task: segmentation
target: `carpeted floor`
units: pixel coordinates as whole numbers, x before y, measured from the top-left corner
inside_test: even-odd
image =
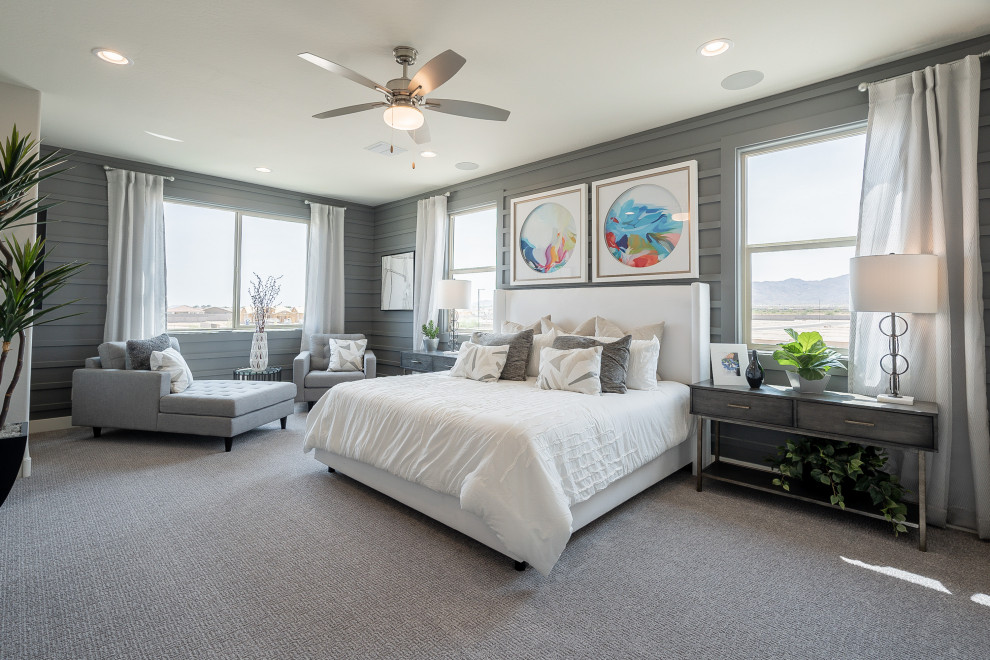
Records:
[[[531,570],[518,574],[508,559],[340,475],[333,475],[301,450],[304,415],[299,413],[282,432],[276,423],[236,438],[233,453],[223,453],[221,440],[108,431],[100,440],[81,430],[44,434],[32,439],[33,477],[18,482],[0,511],[0,658],[350,658],[354,657],[589,658],[990,658],[990,595],[984,605],[971,597],[990,593],[990,545],[960,531],[930,530],[928,554],[916,550],[916,535],[895,539],[880,523],[713,483],[699,495],[689,474],[679,473],[577,533],[548,579]],[[913,573],[912,582],[842,559]]]

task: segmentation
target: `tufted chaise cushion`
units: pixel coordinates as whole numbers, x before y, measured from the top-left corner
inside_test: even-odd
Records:
[[[294,398],[296,394],[296,386],[291,383],[281,383],[250,381],[199,380],[193,382],[184,392],[163,396],[160,402],[160,413],[225,417],[237,417]]]
[[[310,371],[326,371],[329,365],[330,354],[328,348],[330,338],[338,339],[353,340],[366,339],[365,335],[352,333],[350,334],[313,334],[310,340],[310,350],[311,354]]]

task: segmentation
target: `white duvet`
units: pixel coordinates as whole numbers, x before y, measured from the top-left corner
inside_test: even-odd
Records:
[[[461,508],[482,518],[509,550],[544,574],[549,574],[571,535],[571,508],[684,440],[690,431],[689,387],[675,382],[661,382],[658,390],[596,396],[535,388],[535,380],[485,383],[450,376],[445,372],[347,382],[333,387],[308,414],[304,451],[319,448],[373,465],[396,476],[459,499]]]

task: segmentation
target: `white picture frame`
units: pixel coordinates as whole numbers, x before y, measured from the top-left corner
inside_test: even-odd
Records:
[[[587,281],[588,207],[588,184],[571,186],[512,199],[510,203],[511,213],[510,248],[510,286],[550,285],[582,283]],[[561,250],[552,249],[557,241],[570,248],[560,264]],[[569,229],[572,233],[562,237],[558,232]]]
[[[380,307],[382,311],[413,310],[413,288],[415,252],[410,251],[402,253],[381,256],[381,292]]]
[[[723,343],[711,343],[710,347],[712,378],[714,386],[750,386],[744,374],[748,364],[746,360],[748,349],[745,344]]]
[[[599,181],[592,183],[592,205],[594,216],[592,231],[592,262],[591,281],[596,282],[617,282],[699,278],[698,199],[698,176],[697,161],[692,160]],[[608,230],[612,224],[623,228],[617,232]]]

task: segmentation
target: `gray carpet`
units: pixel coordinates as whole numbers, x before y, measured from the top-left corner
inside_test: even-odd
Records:
[[[182,658],[521,657],[544,658],[625,657],[660,658],[990,658],[990,606],[971,601],[972,594],[990,594],[990,545],[960,531],[930,530],[929,553],[917,552],[914,537],[896,539],[879,523],[715,483],[696,494],[690,475],[678,473],[575,535],[549,579],[531,570],[518,574],[506,558],[340,475],[332,475],[301,449],[304,414],[294,415],[286,432],[276,423],[236,438],[233,453],[222,452],[222,440],[109,431],[99,440],[80,430],[41,434],[32,441],[34,476],[18,482],[0,511],[0,658]],[[845,562],[842,557],[905,571],[939,581],[947,593]]]

